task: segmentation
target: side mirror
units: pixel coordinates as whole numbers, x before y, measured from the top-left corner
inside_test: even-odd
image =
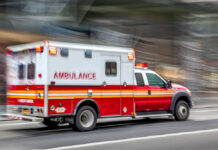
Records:
[[[167,88],[172,88],[172,81],[170,80],[168,80],[167,84]]]

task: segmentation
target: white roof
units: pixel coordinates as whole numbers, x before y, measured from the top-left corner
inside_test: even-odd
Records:
[[[147,68],[137,68],[136,66],[135,71],[137,72],[141,72],[142,71],[148,73],[156,73],[156,72]]]
[[[133,52],[133,49],[131,48],[120,47],[108,46],[101,45],[87,44],[71,43],[63,42],[51,41],[47,41],[49,42],[49,46],[52,46],[64,48],[69,48],[81,50],[91,50],[100,51],[117,52]],[[14,52],[22,51],[23,50],[27,49],[31,49],[35,47],[36,46],[44,46],[44,42],[42,40],[41,42],[37,42],[25,44],[18,45],[6,47],[10,50]]]

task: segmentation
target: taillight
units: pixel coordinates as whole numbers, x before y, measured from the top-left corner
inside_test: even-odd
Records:
[[[36,52],[42,53],[43,51],[43,46],[36,46],[35,49]]]
[[[128,54],[128,59],[130,60],[134,60],[134,53],[130,52]]]
[[[56,55],[57,53],[57,48],[55,47],[49,47],[49,54],[52,55]]]

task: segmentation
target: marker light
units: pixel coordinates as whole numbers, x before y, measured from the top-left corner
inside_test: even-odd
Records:
[[[49,47],[49,54],[52,55],[56,55],[57,53],[57,48],[55,47]]]
[[[51,85],[55,85],[55,81],[51,81],[50,83]]]
[[[148,67],[147,64],[143,63],[141,64],[136,64],[136,68],[147,68]]]
[[[39,72],[38,77],[41,78],[42,76],[41,72],[40,74]]]
[[[43,51],[43,46],[36,46],[35,49],[36,52],[42,53]]]
[[[134,53],[130,52],[128,54],[128,59],[130,60],[134,60]]]

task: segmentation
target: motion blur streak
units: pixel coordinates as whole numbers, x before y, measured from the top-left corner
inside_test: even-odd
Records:
[[[3,51],[6,46],[11,45],[48,39],[63,41],[85,43],[92,43],[106,45],[133,47],[136,52],[136,63],[146,62],[150,68],[158,72],[166,78],[170,78],[175,82],[180,83],[191,89],[194,100],[200,104],[202,100],[198,97],[205,97],[209,103],[215,101],[210,99],[218,95],[218,64],[217,37],[218,33],[217,26],[217,1],[211,0],[199,0],[195,1],[183,0],[158,0],[154,1],[148,0],[140,0],[136,1],[124,0],[85,0],[81,1],[73,0],[36,0],[19,0],[1,0],[0,5],[0,49],[1,53],[0,56],[1,60],[0,67],[0,103],[5,104],[5,59]]]
[[[109,144],[121,143],[128,142],[143,140],[145,140],[161,138],[171,137],[178,136],[188,135],[199,134],[218,132],[218,129],[211,129],[209,130],[204,130],[188,132],[184,132],[169,134],[159,135],[144,137],[139,137],[127,139],[118,140],[110,141],[98,142],[94,143],[90,143],[78,145],[67,146],[54,148],[48,149],[46,150],[64,150],[71,149],[82,148],[95,146]]]
[[[146,148],[150,150],[148,146],[154,147],[161,143],[158,138],[172,137],[177,136],[158,147],[163,150],[175,149],[193,149],[185,146],[198,146],[195,150],[206,149],[212,149],[217,150],[218,144],[217,126],[218,122],[218,111],[213,107],[218,107],[218,8],[218,0],[0,0],[0,144],[2,149],[19,150],[28,149],[46,149],[54,147],[61,148],[71,148],[77,147],[108,144],[137,140],[156,139],[154,143],[148,143]],[[191,119],[186,122],[172,122],[168,120],[157,120],[135,121],[125,122],[120,125],[113,123],[100,124],[95,131],[83,133],[74,132],[64,126],[64,131],[51,130],[41,125],[37,125],[34,123],[24,123],[20,121],[12,121],[6,118],[1,117],[6,111],[6,65],[5,48],[8,46],[39,41],[48,40],[76,43],[97,44],[111,46],[117,46],[130,47],[135,50],[136,64],[140,63],[144,63],[148,64],[148,68],[154,70],[166,79],[171,79],[173,82],[181,84],[190,89],[194,103],[194,108],[200,108],[191,112]],[[138,144],[132,144],[129,148],[137,149]],[[178,140],[182,135],[187,135],[190,137],[185,138]],[[75,146],[66,147],[64,146],[75,144]],[[197,144],[189,142],[191,140],[197,142]],[[193,133],[198,137],[192,138]],[[105,150],[107,145],[103,145]],[[207,132],[211,134],[206,136]],[[198,134],[204,135],[199,137]],[[45,74],[41,74],[42,78]],[[112,149],[113,145],[108,149]]]

